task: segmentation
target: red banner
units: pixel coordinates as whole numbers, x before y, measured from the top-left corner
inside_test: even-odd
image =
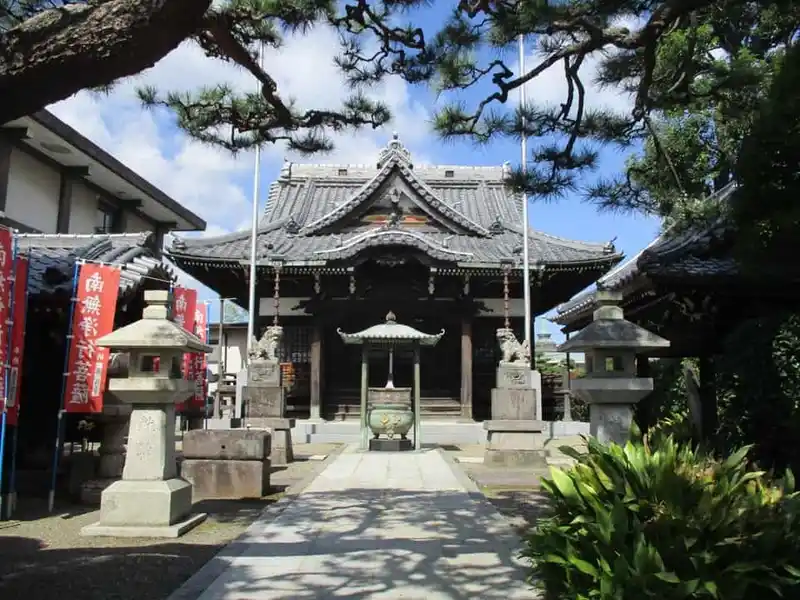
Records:
[[[192,374],[195,382],[195,389],[191,404],[194,408],[205,409],[207,393],[207,380],[206,376],[207,364],[207,357],[205,353],[194,353],[193,357],[194,361]],[[195,333],[199,339],[205,343],[207,340],[207,305],[202,303],[197,306],[195,313]]]
[[[8,335],[9,331],[8,325],[11,318],[11,297],[13,266],[13,236],[11,230],[0,226],[0,370],[9,363],[8,351],[9,345]],[[5,369],[0,371],[0,407],[6,398],[5,389],[6,378],[4,377]]]
[[[96,347],[96,340],[113,331],[114,321],[120,278],[120,270],[114,267],[91,264],[82,264],[79,270],[78,283],[73,311],[64,403],[65,410],[70,413],[96,413],[102,410],[110,349]]]
[[[175,323],[190,332],[194,333],[196,315],[197,299],[197,290],[177,286],[173,288],[173,319]],[[185,379],[192,381],[194,380],[193,371],[193,355],[190,353],[186,353],[183,358],[183,366],[182,371]],[[180,402],[175,409],[179,412],[184,411],[187,406],[187,402]]]
[[[8,383],[8,401],[7,424],[14,426],[18,423],[21,388],[21,378],[23,363],[25,340],[25,331],[27,300],[28,259],[24,257],[18,257],[15,262],[14,296],[11,341],[11,356]]]

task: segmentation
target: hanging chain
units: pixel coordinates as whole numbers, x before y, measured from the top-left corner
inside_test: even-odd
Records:
[[[503,283],[504,305],[504,329],[510,329],[510,306],[509,283],[509,268],[505,266],[503,273]]]
[[[278,327],[279,320],[280,298],[280,267],[276,266],[274,273],[274,291],[273,296],[274,310],[273,325]]]

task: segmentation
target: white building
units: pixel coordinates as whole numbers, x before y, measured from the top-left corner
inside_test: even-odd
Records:
[[[0,222],[24,232],[47,234],[108,234],[153,232],[153,248],[160,253],[164,234],[170,231],[204,230],[207,225],[204,221],[89,140],[47,111],[41,111],[33,115],[7,123],[0,128]]]

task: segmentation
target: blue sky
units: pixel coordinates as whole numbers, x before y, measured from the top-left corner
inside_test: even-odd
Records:
[[[252,89],[253,81],[249,74],[204,56],[197,46],[187,42],[138,78],[121,83],[108,97],[82,93],[51,107],[54,113],[205,219],[209,225],[206,235],[216,235],[246,228],[250,223],[253,177],[253,155],[245,153],[235,157],[192,141],[175,128],[172,115],[143,110],[135,96],[135,87],[145,84],[176,91],[224,81],[242,90]],[[412,87],[397,79],[390,79],[368,93],[388,104],[396,120],[381,130],[333,136],[338,147],[332,155],[301,159],[291,156],[287,158],[304,162],[372,163],[395,129],[418,163],[476,165],[520,164],[519,142],[502,139],[478,148],[466,141],[442,143],[431,131],[430,119],[442,100],[424,87]],[[336,46],[336,34],[324,28],[316,28],[307,35],[290,37],[282,49],[266,51],[265,64],[284,96],[295,98],[303,108],[334,108],[348,93],[333,62],[331,49]],[[616,248],[630,256],[652,241],[660,225],[654,220],[630,215],[600,214],[576,194],[553,203],[532,202],[530,213],[532,227],[548,233],[577,240],[603,242],[616,238]],[[549,104],[563,101],[565,86],[560,65],[545,72],[527,85],[528,100]],[[612,90],[595,88],[590,84],[597,59],[586,59],[582,73],[589,89],[589,103],[622,111],[631,109],[631,99]],[[287,152],[278,146],[263,149],[259,211],[263,211],[268,186],[277,176]],[[602,150],[599,169],[588,178],[619,173],[627,156],[612,148]],[[436,3],[424,12],[424,22],[431,28],[441,21],[451,3]],[[487,91],[487,87],[463,93],[458,99],[473,107]],[[516,48],[504,57],[511,69],[518,69]],[[537,60],[532,42],[525,65],[530,69]],[[213,300],[217,294],[201,288],[200,299]],[[182,276],[181,282],[194,286],[198,283]]]

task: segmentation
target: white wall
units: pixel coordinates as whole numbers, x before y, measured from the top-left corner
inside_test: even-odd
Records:
[[[76,181],[73,184],[68,233],[93,233],[97,223],[96,221],[98,206],[97,194],[88,188],[85,184]]]
[[[244,358],[247,352],[246,333],[246,328],[237,328],[224,330],[223,347],[223,355],[226,373],[237,373],[244,368]],[[211,326],[215,328],[212,332],[212,341],[208,343],[214,347],[214,358],[216,358],[217,338],[217,334],[216,327]],[[209,366],[213,373],[217,373],[217,363]]]
[[[7,202],[5,213],[6,217],[13,220],[46,233],[55,233],[57,224],[60,175],[57,170],[14,148],[11,155]]]
[[[127,213],[126,218],[126,224],[125,233],[138,233],[148,231],[152,232],[154,229],[153,225],[137,215],[131,213]]]

